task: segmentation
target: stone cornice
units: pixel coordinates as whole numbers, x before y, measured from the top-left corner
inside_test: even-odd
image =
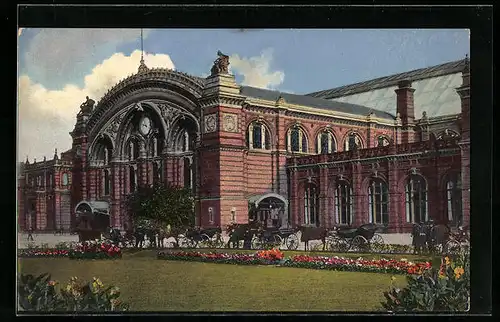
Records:
[[[203,108],[216,107],[221,106],[234,108],[241,109],[245,98],[242,96],[236,95],[221,94],[200,98],[199,103],[200,107]]]
[[[248,97],[245,101],[247,104],[252,105],[261,106],[266,108],[275,110],[278,109],[285,110],[290,113],[295,112],[300,115],[304,115],[316,117],[323,116],[333,118],[340,120],[344,120],[356,122],[366,125],[369,123],[375,123],[388,126],[394,126],[394,120],[386,120],[372,115],[369,121],[367,117],[359,115],[340,112],[338,111],[321,109],[305,106],[292,104],[284,102],[277,106],[274,101],[265,100]],[[307,118],[303,116],[298,117]]]

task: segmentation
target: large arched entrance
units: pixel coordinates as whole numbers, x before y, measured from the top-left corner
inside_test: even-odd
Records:
[[[76,227],[75,227],[77,231],[86,231],[103,232],[110,226],[109,205],[106,201],[82,201],[75,206],[76,223]]]
[[[288,201],[283,196],[273,193],[269,194],[254,196],[249,199],[250,208],[249,213],[249,220],[254,221],[269,228],[274,227],[278,228],[283,227],[288,227]]]

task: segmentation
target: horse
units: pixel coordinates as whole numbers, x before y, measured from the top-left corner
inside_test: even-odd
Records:
[[[412,228],[412,233],[411,231],[412,239],[412,244],[414,248],[414,252],[416,253],[420,252],[424,249],[425,249],[427,244],[428,238],[427,227],[423,225],[415,224],[414,224]]]
[[[307,251],[309,247],[308,242],[312,240],[321,240],[323,244],[323,251],[325,251],[326,243],[326,238],[328,234],[328,230],[326,228],[322,227],[314,227],[298,226],[296,230],[301,232],[301,242],[305,242],[305,251]]]
[[[226,230],[228,232],[229,238],[227,245],[227,248],[231,248],[230,245],[232,242],[234,248],[239,248],[239,242],[242,240],[247,241],[251,241],[256,232],[257,227],[255,223],[241,224],[236,224],[236,223],[228,226]]]

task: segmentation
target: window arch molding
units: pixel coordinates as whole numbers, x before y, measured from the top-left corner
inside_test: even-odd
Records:
[[[454,130],[449,129],[445,129],[445,130],[438,132],[435,136],[437,140],[443,140],[449,138],[459,138],[460,136],[458,132]]]
[[[90,156],[90,160],[95,161],[103,161],[105,166],[109,164],[115,154],[115,147],[113,139],[107,134],[101,134],[94,140],[88,152]]]
[[[337,135],[333,129],[329,126],[325,126],[316,131],[314,135],[315,141],[315,152],[318,154],[322,154],[326,148],[328,152],[326,153],[332,153],[338,151],[338,144]],[[328,141],[324,143],[322,135],[328,135]]]
[[[303,126],[297,123],[293,123],[287,127],[286,134],[286,144],[288,152],[301,153],[309,153],[309,135]]]
[[[358,149],[362,149],[365,147],[365,143],[363,137],[356,131],[351,131],[348,131],[344,136],[342,140],[343,144],[343,149],[344,151],[348,151],[352,150],[349,147],[349,141],[351,137],[353,137],[358,140],[357,141],[359,144]]]
[[[135,161],[140,154],[141,145],[145,145],[146,141],[142,137],[132,134],[124,142],[123,151],[123,155],[126,159],[130,159],[130,161]],[[132,151],[133,155],[131,159],[130,156],[130,145],[134,143],[134,150]]]
[[[274,129],[268,121],[261,117],[255,117],[246,123],[245,131],[246,141],[246,146],[250,149],[262,149],[269,150],[273,149],[275,143],[274,136],[275,138],[275,133]],[[257,132],[253,131],[256,125],[260,126],[265,130],[261,130],[260,136],[258,136]],[[258,141],[257,138],[260,138],[260,147],[253,145]],[[263,136],[262,131],[265,131]],[[252,134],[252,137],[249,136]]]
[[[382,134],[376,136],[376,147],[382,147],[387,146],[392,144],[392,140],[391,139],[388,135]],[[383,142],[384,142],[384,144],[380,144]]]

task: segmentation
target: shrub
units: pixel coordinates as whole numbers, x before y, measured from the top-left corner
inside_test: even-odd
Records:
[[[448,257],[443,257],[441,265],[439,269],[433,268],[424,272],[420,275],[413,275],[407,276],[407,287],[400,289],[392,285],[390,290],[383,293],[386,301],[381,303],[384,309],[391,312],[412,311],[467,311],[469,307],[470,287],[470,257],[465,251],[452,260]]]
[[[62,287],[58,293],[55,286],[59,283],[50,279],[50,274],[43,274],[35,278],[33,275],[23,275],[19,278],[18,291],[19,306],[22,310],[29,311],[71,311],[75,312],[84,311],[125,311],[129,308],[128,304],[123,303],[118,300],[120,293],[118,288],[112,286],[105,288],[103,284],[98,278],[94,278],[92,282],[82,283],[77,277],[73,277],[66,286]]]

